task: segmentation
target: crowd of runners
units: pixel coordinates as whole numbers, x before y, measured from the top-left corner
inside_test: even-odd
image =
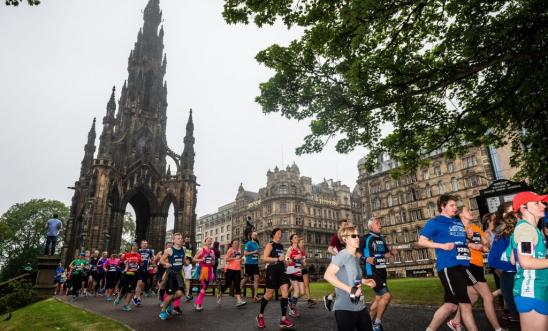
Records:
[[[207,288],[214,283],[218,286],[217,303],[221,305],[223,294],[232,287],[236,309],[246,306],[241,289],[248,281],[253,283],[251,300],[259,305],[256,321],[258,328],[266,328],[264,312],[276,292],[280,295],[280,328],[294,328],[296,323],[287,317],[298,318],[302,313],[297,309],[299,300],[310,307],[317,303],[310,297],[307,259],[304,239],[295,234],[289,235],[290,247],[282,246],[283,229],[277,227],[270,232],[271,241],[261,246],[254,231],[242,247],[237,239],[232,240],[225,255],[224,280],[218,279],[218,266],[221,255],[218,243],[207,237],[196,252],[189,239],[176,232],[161,251],[155,252],[149,248],[146,240],[132,244],[131,249],[121,255],[86,251],[73,260],[66,271],[60,263],[55,276],[56,294],[72,295],[74,301],[80,296],[102,296],[116,306],[123,302],[123,311],[131,311],[133,306],[140,306],[142,296],[157,296],[160,304],[159,319],[166,320],[172,315],[181,314],[181,300],[188,302],[194,301],[194,310],[198,312],[204,310],[203,301]],[[481,227],[474,223],[476,216],[467,207],[457,208],[457,197],[443,194],[438,201],[439,215],[428,221],[420,233],[417,246],[436,250],[437,272],[444,290],[444,303],[435,313],[426,331],[438,330],[444,323],[453,331],[467,330],[478,331],[471,307],[481,297],[486,316],[494,331],[503,331],[495,311],[495,298],[501,296],[504,306],[503,320],[521,323],[521,330],[548,331],[548,260],[546,256],[546,237],[548,227],[542,223],[548,198],[531,192],[523,192],[516,195],[512,201],[501,205],[498,212],[483,216]],[[339,330],[383,330],[382,318],[392,298],[388,287],[386,268],[390,258],[398,254],[398,249],[389,248],[381,232],[382,223],[378,217],[371,217],[367,222],[368,232],[362,236],[354,226],[345,220],[340,221],[338,232],[333,236],[327,251],[333,256],[323,278],[334,286],[335,291],[324,296],[324,307],[333,312]],[[484,259],[485,255],[496,281],[497,289],[493,293],[486,282]],[[375,296],[367,310],[362,285],[372,288]],[[260,265],[261,260],[264,266],[265,293],[259,297]],[[199,288],[193,292],[192,279]]]

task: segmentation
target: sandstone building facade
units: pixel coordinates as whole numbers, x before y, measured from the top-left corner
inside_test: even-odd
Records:
[[[438,214],[436,203],[439,196],[444,193],[449,193],[458,197],[458,205],[468,207],[477,214],[477,205],[475,197],[479,195],[479,190],[485,188],[493,179],[493,173],[490,161],[488,148],[480,147],[471,147],[466,155],[453,159],[446,159],[442,149],[431,153],[429,166],[419,169],[415,172],[402,176],[396,180],[390,177],[390,170],[399,166],[396,162],[387,156],[379,160],[377,169],[373,172],[369,173],[365,170],[362,161],[358,165],[359,175],[358,182],[361,198],[362,211],[365,219],[373,215],[380,217],[383,225],[382,231],[386,238],[388,244],[399,249],[399,254],[395,258],[391,258],[387,270],[391,276],[403,277],[435,275],[435,255],[433,250],[415,247],[416,242],[420,231],[428,220]]]

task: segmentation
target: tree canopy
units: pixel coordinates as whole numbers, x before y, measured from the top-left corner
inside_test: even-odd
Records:
[[[257,54],[257,61],[276,72],[268,81],[260,84],[260,94],[256,99],[265,113],[279,112],[290,119],[310,119],[310,132],[297,150],[298,154],[320,152],[330,138],[337,137],[336,150],[344,154],[361,145],[369,150],[365,165],[369,170],[373,169],[380,153],[388,153],[401,164],[400,171],[413,170],[424,162],[429,153],[443,147],[448,157],[463,154],[469,145],[500,146],[511,143],[513,153],[512,164],[521,168],[518,177],[528,177],[537,190],[548,190],[547,153],[548,94],[546,89],[548,50],[548,2],[541,0],[493,0],[489,1],[429,0],[416,1],[398,0],[375,1],[371,0],[283,0],[277,1],[225,0],[223,16],[230,24],[254,22],[259,27],[281,21],[288,27],[304,28],[303,36],[286,46],[273,45]],[[389,128],[389,134],[383,134],[381,128]]]
[[[47,220],[51,218],[54,213],[57,213],[65,226],[69,213],[69,209],[61,202],[53,200],[38,199],[34,199],[27,202],[14,204],[0,218],[0,266],[1,270],[0,279],[7,279],[22,273],[22,269],[26,263],[30,263],[33,267],[36,264],[38,256],[42,254],[45,244],[46,232],[45,225]],[[62,230],[57,241],[58,246],[62,246]]]

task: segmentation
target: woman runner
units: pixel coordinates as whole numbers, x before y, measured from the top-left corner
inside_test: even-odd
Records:
[[[280,301],[281,309],[281,319],[279,325],[280,328],[293,328],[295,324],[287,318],[289,278],[285,272],[285,267],[284,263],[285,259],[284,249],[281,243],[282,237],[282,231],[279,227],[272,230],[271,235],[272,241],[266,245],[264,251],[262,259],[267,264],[266,269],[266,291],[260,302],[260,313],[256,318],[258,325],[258,327],[262,329],[266,327],[264,319],[264,313],[266,306],[276,290],[280,288],[282,297]]]
[[[299,297],[304,294],[304,280],[302,274],[303,259],[303,255],[301,251],[298,247],[299,239],[298,235],[292,234],[290,237],[291,246],[288,249],[286,255],[286,259],[288,263],[287,273],[289,277],[293,291],[292,296],[289,301],[289,315],[293,317],[299,317],[300,315],[296,308],[298,301]]]
[[[103,265],[103,268],[106,274],[106,301],[113,301],[113,292],[115,288],[118,281],[118,270],[119,260],[117,254],[112,254],[110,258],[109,257]]]
[[[118,305],[125,296],[125,303],[123,307],[123,311],[128,311],[132,310],[131,303],[133,294],[135,291],[138,279],[138,273],[140,266],[142,262],[141,255],[137,252],[138,245],[136,242],[132,243],[131,251],[123,255],[120,261],[124,268],[120,282],[121,289],[119,294],[114,302],[114,305]]]
[[[226,254],[226,258],[227,266],[225,274],[225,285],[220,285],[220,289],[217,296],[218,298],[217,304],[221,304],[222,299],[222,295],[233,283],[234,289],[234,294],[237,300],[236,307],[240,307],[244,306],[247,302],[242,300],[241,297],[240,280],[241,282],[241,263],[242,257],[239,240],[233,239],[228,250]]]
[[[215,279],[215,273],[214,269],[215,261],[215,255],[214,251],[210,248],[212,243],[212,237],[206,237],[203,241],[203,246],[196,254],[193,260],[194,263],[198,263],[195,273],[195,277],[201,282],[201,288],[198,297],[196,301],[195,310],[199,312],[203,310],[202,302],[208,285],[211,282]]]
[[[87,265],[88,261],[84,257],[84,253],[80,252],[77,258],[70,263],[69,268],[71,270],[72,294],[72,300],[75,301],[79,295],[80,290],[84,281],[85,273],[85,269]]]
[[[362,278],[362,269],[360,265],[360,260],[356,255],[360,239],[356,228],[349,226],[339,230],[338,235],[345,244],[345,248],[337,253],[332,259],[324,275],[324,279],[334,286],[336,291],[336,297],[333,309],[337,325],[339,331],[363,330],[372,331],[372,324],[370,316],[365,305],[364,295],[362,295],[361,285],[363,284],[373,289],[377,283],[372,279],[366,279]]]
[[[311,307],[316,304],[316,301],[312,300],[310,293],[310,289],[309,284],[310,284],[310,280],[308,272],[308,268],[306,263],[306,259],[307,255],[306,252],[304,239],[300,238],[298,246],[303,256],[303,265],[302,272],[305,292],[307,299],[308,306]]]

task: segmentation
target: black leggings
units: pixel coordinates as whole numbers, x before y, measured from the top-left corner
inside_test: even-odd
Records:
[[[241,277],[241,271],[239,270],[235,270],[227,269],[226,273],[225,274],[225,284],[221,286],[221,293],[225,293],[226,289],[231,287],[231,284],[234,284],[234,294],[236,295],[240,295],[241,293],[240,285]]]
[[[72,279],[71,277],[72,285],[72,292],[71,292],[73,296],[79,296],[79,290],[80,290],[82,286],[83,278],[81,275],[77,274],[72,274]]]
[[[369,313],[365,307],[362,311],[335,310],[335,317],[337,325],[337,329],[340,331],[352,331],[356,330],[361,331],[372,331],[372,324]]]

